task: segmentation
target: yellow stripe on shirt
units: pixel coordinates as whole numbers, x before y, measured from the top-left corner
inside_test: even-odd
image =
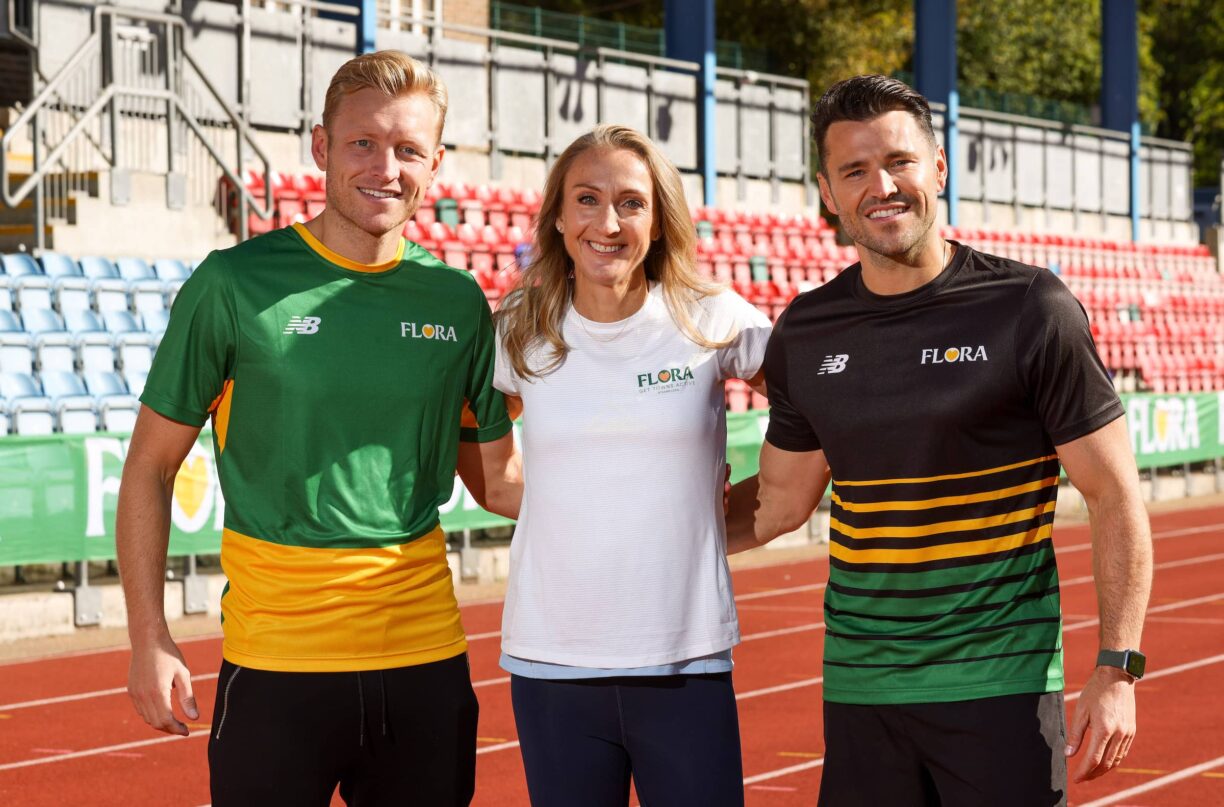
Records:
[[[1048,524],[1022,532],[998,538],[910,549],[852,549],[835,542],[829,542],[829,555],[850,564],[878,563],[883,564],[912,564],[938,560],[972,557],[1002,552],[1040,542],[1049,538],[1052,533],[1052,525]]]
[[[446,555],[445,534],[437,527],[427,535],[402,545],[353,549],[315,548],[281,545],[225,530],[222,537],[222,567],[230,583],[221,603],[224,629],[223,656],[233,664],[262,670],[312,672],[363,671],[422,664],[454,657],[467,649]]]
[[[927,477],[919,477],[877,480],[834,480],[834,485],[845,487],[850,486],[863,486],[925,483],[970,478],[990,475],[1029,466],[1056,459],[1058,455],[1046,455],[1038,458],[983,470]]]
[[[882,512],[919,510],[976,503],[1004,499],[1045,488],[1057,486],[1059,479],[1056,475],[1045,479],[1001,489],[957,496],[949,496],[923,500],[861,503],[845,501],[835,490],[831,500],[848,512]]]

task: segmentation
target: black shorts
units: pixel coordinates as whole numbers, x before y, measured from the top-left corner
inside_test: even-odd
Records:
[[[945,703],[870,706],[824,702],[824,724],[826,753],[819,800],[821,807],[1039,807],[1066,804],[1067,786],[1065,713],[1062,692],[1027,694]]]
[[[212,802],[215,807],[327,807],[338,785],[345,803],[365,805],[420,805],[424,807],[466,807],[474,795],[477,706],[465,654],[443,661],[379,671],[335,673],[268,672],[222,662],[208,748]]]

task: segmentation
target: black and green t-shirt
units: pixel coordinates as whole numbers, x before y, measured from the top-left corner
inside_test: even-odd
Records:
[[[830,532],[830,574],[825,601],[825,698],[835,702],[869,704],[936,702],[1060,690],[1063,682],[1059,587],[1051,535],[1060,469],[1055,447],[1091,433],[1124,414],[1122,405],[1096,352],[1083,308],[1057,277],[1044,270],[959,247],[949,266],[935,279],[910,293],[879,297],[865,288],[857,263],[828,284],[797,297],[775,326],[765,363],[771,406],[767,441],[787,451],[823,450],[833,475]]]
[[[325,671],[372,669],[428,662],[455,655],[465,649],[439,524],[439,507],[452,495],[459,440],[495,440],[511,430],[502,395],[492,387],[496,339],[486,298],[470,274],[444,265],[418,245],[403,241],[397,258],[381,267],[354,264],[320,243],[299,224],[211,254],[182,287],[140,400],[167,418],[198,426],[212,415],[218,473],[226,504],[221,559],[230,584],[222,599],[226,658],[237,664],[270,670]],[[476,423],[461,426],[466,406]]]

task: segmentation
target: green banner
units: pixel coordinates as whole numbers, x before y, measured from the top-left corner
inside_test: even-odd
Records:
[[[0,438],[0,565],[8,565],[113,559],[115,510],[128,437],[99,433],[95,435]],[[1178,395],[1135,394],[1123,396],[1128,413],[1128,429],[1139,466],[1147,469],[1224,457],[1221,398],[1224,392]],[[171,556],[218,553],[225,510],[213,458],[211,432],[204,431],[177,476],[172,504]],[[727,454],[735,482],[757,472],[759,450],[768,421],[765,410],[727,415]],[[507,520],[481,510],[456,479],[454,494],[440,509],[443,528],[449,532],[508,524]]]

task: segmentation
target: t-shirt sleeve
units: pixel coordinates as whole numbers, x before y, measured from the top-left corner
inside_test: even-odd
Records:
[[[478,291],[480,309],[473,356],[465,389],[467,409],[460,431],[460,440],[467,442],[490,442],[500,438],[510,431],[512,425],[509,418],[503,394],[495,387],[494,380],[497,361],[497,339],[488,303],[483,294]]]
[[[1061,445],[1093,432],[1124,414],[1124,409],[1094,344],[1086,314],[1079,302],[1058,278],[1042,270],[1030,285],[1023,302],[1016,335],[1019,379],[1054,445]]]
[[[790,308],[778,320],[769,340],[764,359],[764,368],[770,406],[766,440],[775,446],[784,450],[797,452],[819,450],[821,445],[817,435],[808,420],[792,403],[787,359],[786,324]]]
[[[202,426],[223,392],[226,381],[232,379],[239,343],[239,334],[229,264],[221,253],[213,252],[200,264],[176,295],[166,329],[152,363],[140,401],[165,417],[193,426]]]
[[[496,342],[496,353],[493,386],[498,390],[506,394],[519,396],[518,375],[514,370],[500,333],[498,332]]]
[[[717,351],[717,358],[722,380],[730,378],[749,379],[755,376],[763,364],[766,347],[773,327],[767,316],[737,293],[728,291],[719,295],[718,303],[725,313],[719,318],[728,323],[725,333],[732,336],[731,343]]]

